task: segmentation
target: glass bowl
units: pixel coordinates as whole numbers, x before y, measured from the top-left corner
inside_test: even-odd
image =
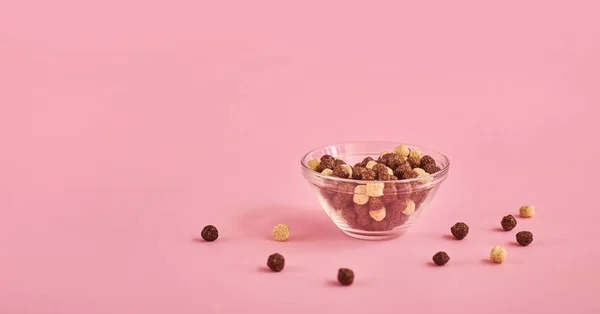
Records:
[[[331,176],[312,170],[309,166],[309,161],[320,158],[325,154],[343,159],[349,166],[362,162],[365,157],[371,157],[377,160],[383,151],[392,151],[401,143],[387,142],[355,142],[327,146],[315,149],[307,153],[301,160],[302,173],[313,189],[320,205],[336,225],[340,229],[347,235],[354,238],[369,240],[381,240],[393,238],[401,235],[414,225],[425,212],[429,204],[434,197],[442,182],[447,178],[450,164],[449,160],[445,155],[421,146],[406,144],[411,150],[418,150],[434,159],[440,170],[436,173],[410,179],[383,181],[368,181],[342,178]]]

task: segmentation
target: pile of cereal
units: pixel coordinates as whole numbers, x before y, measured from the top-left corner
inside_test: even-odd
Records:
[[[325,175],[345,179],[353,179],[353,181],[347,181],[325,180],[325,186],[321,187],[321,194],[328,203],[352,228],[367,231],[387,231],[406,223],[426,200],[432,187],[430,174],[442,171],[433,158],[416,149],[411,149],[405,145],[400,145],[391,152],[384,152],[376,159],[368,157],[353,166],[348,165],[343,159],[326,155],[308,162],[308,167],[315,171]],[[407,179],[423,178],[419,180],[406,181]]]
[[[315,171],[329,176],[333,176],[341,178],[370,181],[384,181],[409,179],[428,176],[442,170],[430,155],[425,155],[420,151],[416,149],[411,149],[404,145],[400,145],[391,152],[383,152],[376,161],[371,157],[367,157],[362,161],[352,166],[348,165],[343,159],[324,154],[320,159],[315,159],[308,162],[308,167]]]

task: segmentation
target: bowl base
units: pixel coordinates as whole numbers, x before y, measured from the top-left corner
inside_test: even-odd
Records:
[[[368,231],[346,230],[341,231],[348,236],[356,239],[373,241],[390,240],[398,237],[402,235],[406,232],[406,229],[392,232],[372,232]]]

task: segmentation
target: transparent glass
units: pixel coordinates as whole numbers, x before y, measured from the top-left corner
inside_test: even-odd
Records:
[[[418,149],[425,155],[431,156],[442,170],[428,176],[411,179],[388,181],[366,181],[350,179],[344,179],[325,175],[311,170],[308,166],[308,162],[313,159],[317,159],[326,154],[342,158],[347,164],[352,165],[360,162],[366,157],[377,159],[382,151],[392,151],[401,143],[387,142],[354,142],[327,146],[312,150],[303,157],[301,161],[302,173],[313,189],[320,205],[336,225],[348,236],[361,239],[372,240],[380,240],[393,238],[401,235],[417,222],[420,217],[425,213],[429,204],[437,192],[441,184],[448,176],[450,161],[445,155],[421,146],[406,144],[410,149]],[[372,192],[382,189],[381,194]]]

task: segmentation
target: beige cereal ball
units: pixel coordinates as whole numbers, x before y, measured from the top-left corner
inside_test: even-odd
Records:
[[[389,167],[387,167],[387,173],[390,175],[394,175],[394,171]]]
[[[383,206],[381,209],[377,210],[373,210],[369,211],[369,215],[376,221],[382,221],[386,216],[386,210]]]
[[[279,224],[275,225],[272,231],[272,233],[274,240],[282,242],[283,241],[284,241],[289,237],[290,233],[290,228],[285,224]]]
[[[409,147],[403,144],[401,144],[394,149],[394,153],[398,154],[399,155],[403,158],[405,159],[409,156],[410,152],[410,151]]]
[[[525,205],[520,207],[519,212],[520,216],[524,218],[530,218],[534,216],[535,214],[535,209],[533,205]]]
[[[366,184],[366,195],[372,197],[376,197],[383,196],[384,184],[383,182],[370,182]]]
[[[366,165],[366,168],[371,169],[377,164],[377,162],[373,160],[369,161]]]
[[[320,160],[318,159],[313,159],[308,162],[308,167],[314,171],[320,166]]]
[[[320,173],[327,176],[332,176],[333,172],[333,170],[326,168],[328,169],[325,169]]]
[[[413,170],[418,176],[419,177],[424,177],[429,175],[430,174],[426,172],[426,171],[421,168],[413,168]]]
[[[357,204],[362,205],[366,204],[369,200],[369,196],[367,195],[366,194],[367,190],[367,186],[365,185],[357,185],[354,190],[353,201],[353,202]]]
[[[416,157],[420,159],[424,155],[420,150],[416,149],[412,149],[409,154],[408,157]]]
[[[417,175],[420,178],[429,177],[427,176],[431,175],[421,168],[414,168],[413,170]],[[430,177],[428,178],[419,180],[419,182],[423,183],[427,183],[432,181],[434,179]]]
[[[406,206],[404,210],[403,209],[402,214],[409,216],[411,216],[415,213],[416,207],[416,205],[413,200],[410,199],[406,201]]]
[[[495,263],[503,263],[507,256],[507,250],[502,247],[498,245],[495,245],[492,249],[490,253],[490,260],[494,262]]]

